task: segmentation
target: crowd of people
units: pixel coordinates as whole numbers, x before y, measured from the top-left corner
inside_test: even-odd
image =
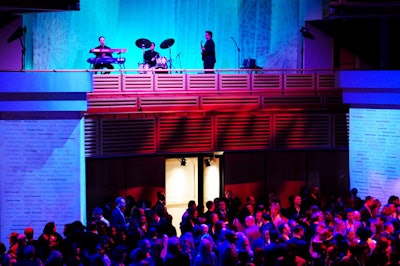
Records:
[[[279,198],[272,193],[265,197],[256,200],[252,195],[243,202],[230,191],[226,191],[225,196],[206,202],[206,206],[198,206],[194,200],[188,202],[188,207],[181,217],[173,217],[180,220],[180,228],[175,228],[172,223],[172,217],[167,211],[164,192],[157,192],[157,202],[153,204],[146,200],[135,200],[133,196],[117,197],[112,208],[103,206],[93,209],[92,218],[85,227],[79,220],[64,225],[62,235],[58,232],[54,222],[48,222],[38,238],[34,238],[33,228],[27,227],[24,232],[12,232],[9,236],[9,247],[0,242],[0,265],[45,266],[69,265],[76,266],[144,265],[165,266],[223,266],[246,265],[253,266],[286,265],[309,265],[320,266],[353,265],[377,266],[382,265],[400,265],[400,197],[392,196],[384,203],[370,195],[362,199],[357,196],[357,190],[353,189],[346,195],[335,195],[322,207],[318,185],[309,190],[305,187],[299,194],[290,197],[290,207],[283,208]]]

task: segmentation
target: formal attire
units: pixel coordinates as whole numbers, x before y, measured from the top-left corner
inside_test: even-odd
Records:
[[[213,69],[216,62],[215,45],[214,41],[211,39],[209,40],[207,40],[204,46],[204,50],[202,52],[202,57],[204,68],[205,69]]]
[[[111,227],[115,227],[117,231],[122,231],[126,232],[127,228],[127,225],[125,217],[122,211],[117,207],[112,211],[111,216],[110,223]]]

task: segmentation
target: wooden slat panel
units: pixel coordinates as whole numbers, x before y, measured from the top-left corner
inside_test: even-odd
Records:
[[[285,94],[290,93],[308,93],[315,94],[315,78],[314,74],[286,74],[284,77],[284,92]]]
[[[161,97],[141,97],[139,100],[141,110],[195,110],[199,109],[199,98],[196,96],[173,96],[165,97],[159,96]]]
[[[154,90],[153,85],[154,87],[154,75],[150,74],[135,74],[137,75],[129,74],[125,74],[127,75],[123,75],[122,90],[123,91],[134,92],[132,91],[139,92],[137,91],[144,92],[142,91],[150,92]]]
[[[100,138],[99,137],[98,124],[98,120],[85,118],[84,123],[85,121],[85,155],[86,157],[90,157],[98,155],[99,152],[98,147]]]
[[[246,74],[220,74],[219,77],[219,88],[221,91],[228,90],[241,90],[250,91],[250,75]]]
[[[158,126],[159,130],[159,147],[161,152],[193,152],[208,151],[213,150],[212,117],[160,117]]]
[[[217,91],[218,80],[217,78],[218,76],[214,74],[187,74],[187,90],[190,91]]]
[[[331,93],[340,92],[340,89],[337,88],[335,84],[335,75],[333,74],[316,74],[316,82],[317,86],[316,87],[317,93]]]
[[[95,74],[92,76],[93,88],[93,93],[101,93],[106,92],[104,93],[115,92],[121,92],[121,75],[117,74]]]
[[[330,120],[330,114],[275,114],[274,119],[275,136],[274,137],[276,148],[327,148],[331,147],[330,136],[331,129]]]
[[[155,130],[155,118],[133,118],[131,119],[103,119],[101,129],[102,140],[101,155],[129,155],[141,153],[156,153]]]
[[[155,77],[155,90],[158,91],[184,91],[185,89],[185,75],[181,74],[156,74]]]
[[[219,96],[205,96],[201,97],[201,109],[206,110],[255,110],[260,108],[260,96],[231,96],[221,95]]]
[[[265,92],[281,94],[283,93],[283,79],[281,74],[253,74],[252,77],[252,91],[255,92]]]
[[[286,107],[290,106],[297,107],[301,106],[303,107],[320,106],[322,103],[322,97],[320,96],[279,96],[281,97],[273,96],[263,96],[262,103],[262,108],[264,109],[273,106],[273,107],[282,106]]]
[[[128,94],[106,94],[102,95],[94,94],[88,94],[88,113],[105,112],[121,112],[136,111],[138,110],[137,97],[136,95]]]
[[[265,149],[271,146],[271,120],[270,116],[263,115],[259,116],[236,116],[234,115],[230,116],[216,116],[217,140],[218,150],[246,150]]]
[[[337,148],[348,148],[349,144],[349,114],[347,113],[343,113],[339,114],[335,114],[333,115],[334,129],[333,135],[334,139],[334,146]]]

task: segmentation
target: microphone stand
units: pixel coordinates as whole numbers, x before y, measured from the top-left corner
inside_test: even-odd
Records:
[[[231,37],[231,38],[235,45],[237,49],[238,54],[237,61],[238,65],[238,69],[239,69],[240,69],[240,49],[237,44],[237,43],[233,37]],[[240,71],[238,70],[238,73],[240,73]]]
[[[180,51],[176,57],[177,58],[179,58],[179,65],[181,70],[178,72],[177,70],[176,73],[183,73],[182,70],[181,58],[180,57],[181,52]]]
[[[20,39],[21,49],[21,62],[22,70],[26,69],[25,68],[25,57],[26,51],[25,40],[26,28],[24,28],[26,27],[22,28],[22,36],[18,39]]]

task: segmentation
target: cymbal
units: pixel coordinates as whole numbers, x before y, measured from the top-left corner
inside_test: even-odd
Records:
[[[137,40],[136,41],[135,43],[138,48],[149,48],[151,46],[151,42],[147,39],[142,38]]]
[[[164,49],[171,47],[174,44],[175,40],[171,38],[169,39],[167,39],[163,41],[160,45],[161,48]]]

